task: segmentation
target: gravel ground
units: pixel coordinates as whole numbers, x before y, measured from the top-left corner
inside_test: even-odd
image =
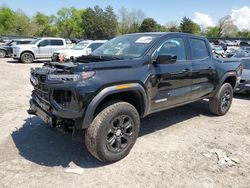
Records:
[[[32,88],[29,82],[29,71],[31,67],[41,66],[43,63],[21,64],[8,59],[0,59],[0,163],[0,187],[55,187],[154,187],[249,187],[250,181],[250,96],[242,95],[236,96],[231,109],[227,115],[222,117],[217,117],[209,114],[207,101],[202,101],[154,114],[142,120],[140,136],[130,154],[124,160],[108,165],[104,165],[92,157],[87,151],[83,143],[72,141],[70,135],[62,133],[42,123],[40,119],[34,116],[30,118],[26,112]],[[218,156],[222,160],[225,164],[218,165]],[[221,153],[226,156],[221,157]]]

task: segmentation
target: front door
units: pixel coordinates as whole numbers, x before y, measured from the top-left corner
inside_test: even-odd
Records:
[[[38,52],[36,57],[39,58],[47,58],[51,57],[51,51],[50,40],[44,39],[46,40],[43,40],[39,43],[38,48]]]
[[[155,59],[155,74],[153,74],[151,79],[153,80],[152,84],[153,84],[152,88],[151,99],[151,110],[156,111],[173,106],[184,103],[190,100],[191,96],[191,87],[192,65],[190,60],[187,60],[187,55],[186,50],[187,46],[186,39],[178,36],[179,37],[172,37],[165,40],[158,48],[153,55],[153,59],[162,54],[167,54],[177,56],[177,61],[172,64],[159,64]]]

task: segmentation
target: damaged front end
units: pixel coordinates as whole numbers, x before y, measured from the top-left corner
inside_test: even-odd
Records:
[[[55,63],[49,63],[40,68],[31,69],[31,74],[30,81],[34,88],[32,92],[32,97],[30,101],[30,108],[27,113],[39,116],[46,124],[50,124],[51,126],[61,128],[65,131],[69,131],[75,129],[81,129],[82,120],[85,108],[90,92],[83,90],[86,83],[88,77],[88,80],[93,73],[89,72],[87,73],[82,71],[74,72],[72,69],[76,66],[72,63],[62,65]]]

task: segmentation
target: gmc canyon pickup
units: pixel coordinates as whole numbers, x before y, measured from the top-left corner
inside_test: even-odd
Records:
[[[237,62],[225,63],[221,60],[213,58],[208,40],[194,35],[182,33],[138,33],[119,36],[107,42],[87,56],[83,56],[72,62],[62,63],[55,62],[45,63],[43,67],[32,69],[30,81],[34,87],[28,112],[38,116],[46,123],[72,132],[74,138],[84,133],[86,147],[92,155],[101,161],[109,163],[120,160],[128,154],[135,143],[140,129],[140,119],[150,114],[203,99],[209,99],[209,108],[212,113],[218,115],[223,115],[227,113],[231,105],[233,97],[233,90],[237,87],[242,71],[242,65]]]

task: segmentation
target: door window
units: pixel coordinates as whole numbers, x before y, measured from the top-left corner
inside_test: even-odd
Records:
[[[49,40],[43,40],[38,44],[41,46],[48,46],[49,44]]]
[[[209,56],[208,51],[206,44],[207,43],[203,40],[199,39],[190,39],[190,44],[191,48],[192,58],[193,60],[204,59],[208,57]]]
[[[157,49],[156,53],[157,55],[166,54],[177,56],[177,60],[186,60],[186,55],[184,42],[183,38],[170,38],[172,39],[168,39]]]
[[[62,40],[58,40],[54,39],[56,40],[50,40],[50,45],[53,46],[63,46],[64,44]]]
[[[104,43],[93,43],[91,44],[90,44],[88,48],[91,48],[92,52]]]

